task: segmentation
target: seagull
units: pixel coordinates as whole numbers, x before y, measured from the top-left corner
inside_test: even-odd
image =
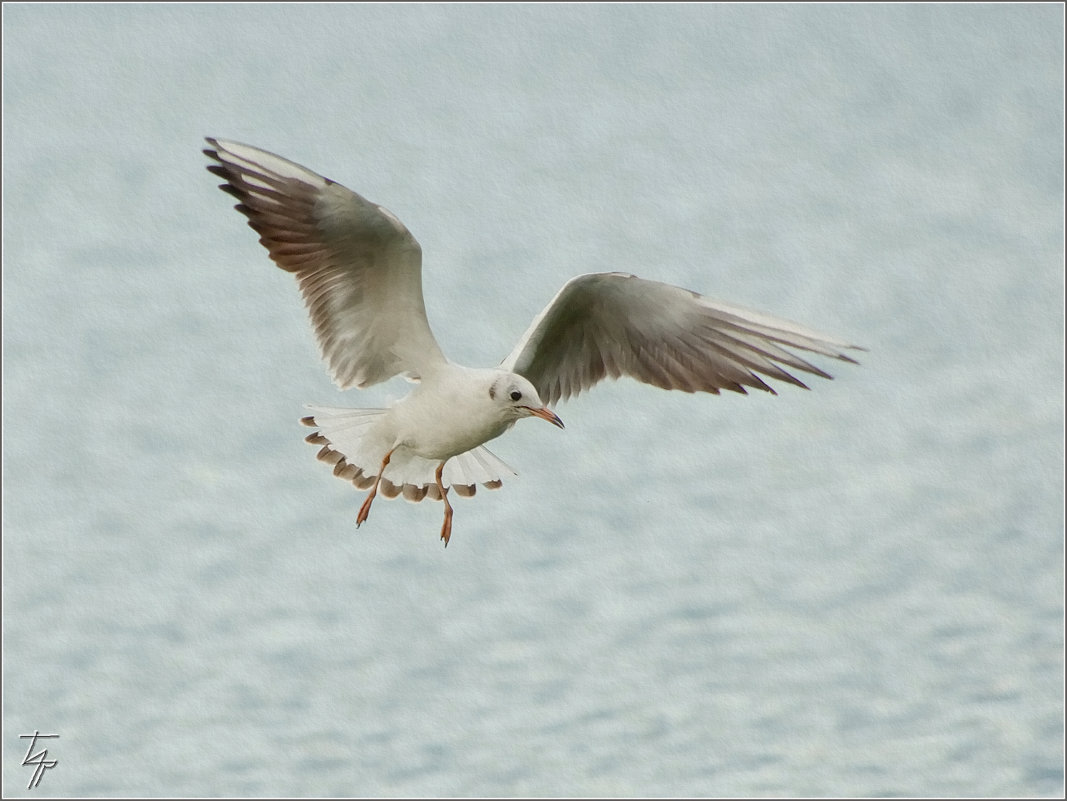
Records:
[[[357,528],[368,519],[374,497],[443,501],[444,517],[440,537],[448,547],[454,512],[447,493],[470,498],[479,484],[494,490],[514,471],[484,446],[522,419],[532,417],[565,427],[550,406],[588,389],[604,378],[627,376],[661,388],[717,394],[723,389],[746,394],[746,387],[777,394],[758,374],[806,389],[785,367],[828,379],[832,376],[786,349],[793,348],[855,364],[842,350],[863,349],[774,317],[714,301],[692,291],[621,272],[582,274],[568,281],[532,323],[509,355],[495,368],[469,368],[445,357],[428,324],[422,289],[420,244],[393,213],[335,182],[275,154],[248,145],[209,137],[203,153],[213,161],[206,169],[226,181],[219,188],[240,200],[235,209],[247,217],[273,261],[298,279],[323,359],[339,388],[365,388],[400,375],[416,383],[408,395],[387,409],[350,409],[315,406],[301,422],[317,430],[305,439],[320,448],[317,458],[333,466],[334,474],[368,493],[356,517]]]

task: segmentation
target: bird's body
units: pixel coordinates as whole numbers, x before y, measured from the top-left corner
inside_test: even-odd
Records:
[[[324,358],[340,388],[368,386],[401,374],[417,382],[411,393],[388,409],[343,409],[316,407],[302,422],[318,429],[306,439],[320,447],[319,458],[333,465],[335,474],[370,492],[357,517],[357,525],[366,520],[374,496],[443,500],[446,515],[441,535],[447,546],[453,515],[447,492],[473,496],[477,483],[495,489],[512,470],[483,446],[525,417],[537,416],[563,428],[560,418],[545,406],[589,388],[603,378],[627,375],[663,388],[718,393],[722,388],[744,393],[744,386],[775,392],[756,373],[805,387],[781,365],[825,377],[831,376],[782,347],[789,346],[852,362],[840,349],[854,347],[791,323],[710,300],[691,291],[622,273],[583,274],[565,284],[498,368],[465,368],[446,359],[428,326],[422,294],[420,245],[395,215],[334,182],[271,153],[237,143],[210,139],[211,171],[227,181],[220,187],[242,201],[236,208],[246,215],[277,265],[297,275]]]
[[[444,460],[479,446],[499,436],[512,427],[518,418],[502,417],[496,404],[482,403],[495,383],[507,379],[508,374],[499,370],[470,368],[448,363],[417,384],[409,394],[388,411],[383,422],[396,432],[397,443],[411,449],[417,455],[424,458]]]

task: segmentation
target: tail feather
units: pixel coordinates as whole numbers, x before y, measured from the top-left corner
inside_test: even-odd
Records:
[[[334,474],[365,491],[375,483],[382,460],[393,444],[374,427],[387,409],[351,409],[308,406],[315,414],[302,418],[301,423],[318,430],[304,438],[311,444],[321,446],[316,458],[332,466]],[[403,497],[412,502],[441,499],[435,476],[439,462],[421,457],[401,446],[394,451],[379,483],[379,494],[387,498]],[[490,489],[500,488],[503,475],[516,475],[513,470],[483,445],[447,459],[442,475],[442,483],[462,497],[474,496],[478,483]]]

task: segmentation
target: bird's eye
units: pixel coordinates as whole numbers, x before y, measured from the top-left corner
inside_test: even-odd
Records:
[[[510,394],[511,401],[519,401],[522,397],[522,393],[517,390],[512,390]]]

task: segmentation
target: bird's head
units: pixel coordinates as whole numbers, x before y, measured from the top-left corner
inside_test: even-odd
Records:
[[[523,376],[512,373],[499,373],[490,384],[489,397],[499,410],[503,418],[509,421],[514,421],[526,417],[539,417],[561,428],[565,427],[557,415],[545,406],[533,385]]]

